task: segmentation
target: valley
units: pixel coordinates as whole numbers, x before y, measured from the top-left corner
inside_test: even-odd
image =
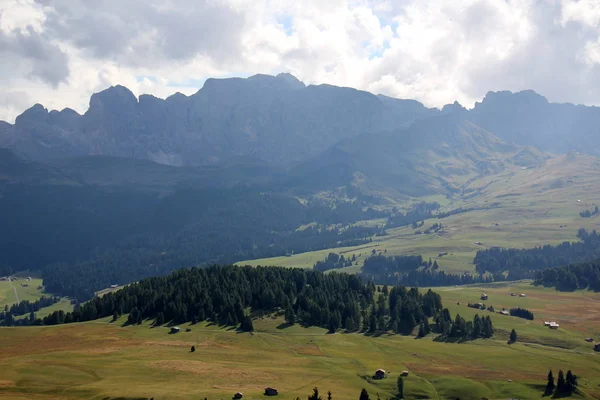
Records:
[[[229,398],[237,391],[243,392],[245,398],[258,399],[267,385],[277,388],[284,399],[304,398],[316,385],[323,394],[330,390],[335,398],[355,398],[363,387],[373,397],[394,397],[397,374],[406,369],[410,374],[405,380],[405,398],[460,399],[541,398],[549,368],[557,375],[559,369],[571,369],[578,376],[581,393],[576,398],[597,398],[600,394],[600,361],[584,338],[600,338],[600,294],[588,292],[563,293],[531,286],[528,282],[484,286],[436,288],[452,315],[470,317],[477,312],[491,315],[495,329],[494,338],[460,343],[436,342],[434,333],[422,339],[401,335],[327,334],[325,329],[294,326],[281,329],[282,317],[254,319],[254,333],[241,333],[211,324],[181,325],[182,332],[170,336],[166,327],[151,328],[149,321],[139,326],[123,326],[126,316],[113,323],[109,319],[50,327],[1,328],[0,357],[0,397],[8,399],[108,399],[126,398],[183,399],[192,397]],[[536,315],[533,321],[497,314],[501,307],[526,307]],[[478,300],[483,290],[489,295],[487,303],[495,307],[496,313],[473,310],[465,305]],[[386,379],[379,381],[369,378],[378,367],[390,372]],[[546,319],[556,320],[561,325],[557,331],[542,326]],[[511,345],[506,343],[511,328],[517,331],[519,340]],[[526,298],[510,297],[511,292],[528,294]],[[189,350],[192,345],[197,349],[193,354]]]
[[[440,219],[434,218],[425,221],[424,228],[440,222],[445,226],[443,232],[427,235],[415,235],[415,231],[424,229],[407,227],[387,229],[387,236],[373,237],[373,242],[368,245],[328,249],[281,257],[239,261],[238,265],[272,265],[309,268],[326,257],[329,252],[346,255],[361,254],[358,266],[349,268],[348,272],[356,272],[372,250],[385,251],[387,256],[413,254],[437,260],[441,269],[453,273],[474,272],[473,260],[478,250],[496,246],[504,248],[530,248],[547,244],[558,244],[564,241],[576,241],[577,232],[581,227],[590,231],[599,228],[600,222],[599,218],[582,218],[578,213],[593,208],[598,202],[597,188],[600,184],[600,161],[595,157],[573,154],[551,158],[539,167],[524,168],[516,166],[497,175],[481,177],[460,188],[464,194],[445,198],[425,197],[423,201],[437,201],[442,205],[441,212],[462,208],[473,210]],[[443,251],[449,254],[438,257]]]
[[[229,398],[238,390],[248,399],[262,398],[266,386],[278,388],[281,399],[305,398],[315,386],[337,399],[356,398],[364,387],[372,398],[396,399],[398,374],[406,370],[404,399],[469,399],[542,398],[548,371],[573,370],[580,382],[573,398],[600,398],[600,355],[592,349],[600,337],[600,260],[599,214],[600,161],[594,127],[600,116],[597,108],[549,103],[535,92],[491,92],[470,111],[457,103],[433,110],[418,103],[330,85],[306,85],[288,74],[207,81],[194,96],[176,94],[164,100],[145,95],[138,97],[121,85],[92,95],[88,112],[49,111],[39,104],[22,113],[13,124],[0,124],[0,277],[19,277],[18,281],[0,280],[0,397],[10,399],[138,399]],[[378,367],[388,371],[387,379],[372,379]],[[585,120],[574,133],[568,123],[577,117]],[[559,330],[544,326],[545,320],[559,323]],[[536,315],[532,321],[510,315]],[[514,328],[517,341],[507,343]],[[573,141],[558,140],[572,134]],[[26,302],[43,302],[43,308]]]

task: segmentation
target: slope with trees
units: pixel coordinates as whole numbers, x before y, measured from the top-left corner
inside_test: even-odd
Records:
[[[78,307],[72,313],[56,312],[37,323],[54,324],[87,321],[103,317],[128,314],[128,323],[135,324],[151,318],[155,324],[193,322],[209,320],[216,323],[230,326],[241,325],[241,330],[252,330],[252,325],[247,313],[248,308],[256,313],[270,312],[283,308],[288,322],[325,327],[334,332],[340,329],[375,332],[391,330],[398,333],[409,333],[423,321],[437,314],[442,308],[440,296],[430,290],[425,293],[403,287],[386,288],[380,295],[373,284],[364,284],[357,276],[344,274],[325,274],[314,271],[273,267],[253,267],[216,266],[204,269],[196,268],[179,270],[167,276],[150,278],[130,285],[120,290],[97,297]]]

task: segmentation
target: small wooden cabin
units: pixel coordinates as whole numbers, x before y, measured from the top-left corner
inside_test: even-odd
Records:
[[[382,369],[377,369],[379,370],[376,370],[374,375],[373,378],[376,379],[384,379],[386,375],[386,371]]]

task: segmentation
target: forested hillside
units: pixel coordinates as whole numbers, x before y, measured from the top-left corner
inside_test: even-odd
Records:
[[[477,271],[482,274],[488,271],[493,274],[507,272],[509,280],[532,278],[535,271],[580,262],[600,259],[600,236],[596,231],[588,232],[584,229],[580,229],[577,235],[579,242],[565,242],[557,246],[547,245],[530,249],[510,249],[494,248],[478,251],[474,261]]]
[[[102,158],[82,159],[48,165],[22,161],[7,152],[0,155],[0,219],[4,223],[0,235],[0,276],[20,271],[33,269],[41,272],[46,288],[52,293],[74,297],[82,301],[89,299],[94,292],[114,284],[124,284],[151,276],[166,274],[178,268],[215,263],[229,263],[245,259],[278,256],[328,248],[366,243],[381,230],[376,227],[355,226],[352,222],[382,217],[388,214],[371,208],[363,201],[323,201],[313,197],[302,202],[291,194],[265,189],[264,184],[277,185],[262,167],[251,164],[244,172],[234,173],[229,166],[213,166],[211,170],[168,167],[144,161],[130,162],[118,159]],[[246,177],[247,185],[232,185],[236,180]],[[219,175],[228,182],[218,182]]]
[[[554,287],[558,290],[563,291],[573,291],[579,289],[587,289],[596,291],[600,291],[600,261],[586,262],[566,265],[556,268],[551,268],[536,272],[534,284],[541,285],[548,287]]]
[[[441,297],[430,290],[425,293],[403,287],[385,288],[380,295],[372,283],[365,284],[357,276],[345,274],[325,274],[314,271],[268,267],[254,267],[216,266],[204,269],[196,268],[178,270],[167,276],[149,278],[130,285],[118,291],[95,298],[79,307],[72,313],[56,312],[37,323],[52,324],[87,321],[102,317],[129,314],[129,323],[136,324],[148,319],[153,320],[155,324],[193,322],[208,320],[223,325],[234,326],[242,323],[250,313],[256,315],[282,309],[289,324],[298,323],[329,328],[331,332],[343,328],[349,331],[362,330],[391,330],[401,333],[409,333],[425,319],[438,314],[442,309]]]

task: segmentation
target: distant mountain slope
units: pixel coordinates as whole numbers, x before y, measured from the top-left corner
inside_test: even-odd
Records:
[[[312,183],[316,189],[354,184],[368,192],[376,193],[381,190],[392,190],[398,194],[418,197],[431,194],[447,194],[458,189],[460,185],[472,178],[499,173],[509,165],[540,166],[548,156],[534,149],[504,142],[489,132],[468,121],[464,113],[452,113],[416,122],[408,128],[392,134],[360,135],[341,141],[326,152],[292,170],[292,174]]]
[[[354,89],[323,85],[307,87],[288,73],[276,76],[258,75],[245,79],[209,79],[197,93],[188,97],[178,93],[164,100],[145,94],[138,99],[125,87],[115,86],[93,95],[87,113],[80,115],[69,109],[48,112],[43,106],[36,104],[17,118],[14,127],[8,124],[0,125],[0,147],[9,147],[19,154],[30,159],[39,160],[88,155],[107,155],[150,160],[169,165],[197,165],[222,161],[237,156],[251,155],[278,164],[290,165],[316,155],[340,140],[356,135],[396,129],[408,126],[416,119],[437,113],[416,102],[393,100]]]
[[[505,140],[536,147],[544,151],[559,153],[565,153],[573,150],[596,155],[600,155],[600,108],[569,104],[561,104],[549,103],[546,98],[530,90],[513,93],[507,91],[495,92],[489,92],[484,99],[469,112],[469,118],[475,123],[494,133],[499,137]]]

